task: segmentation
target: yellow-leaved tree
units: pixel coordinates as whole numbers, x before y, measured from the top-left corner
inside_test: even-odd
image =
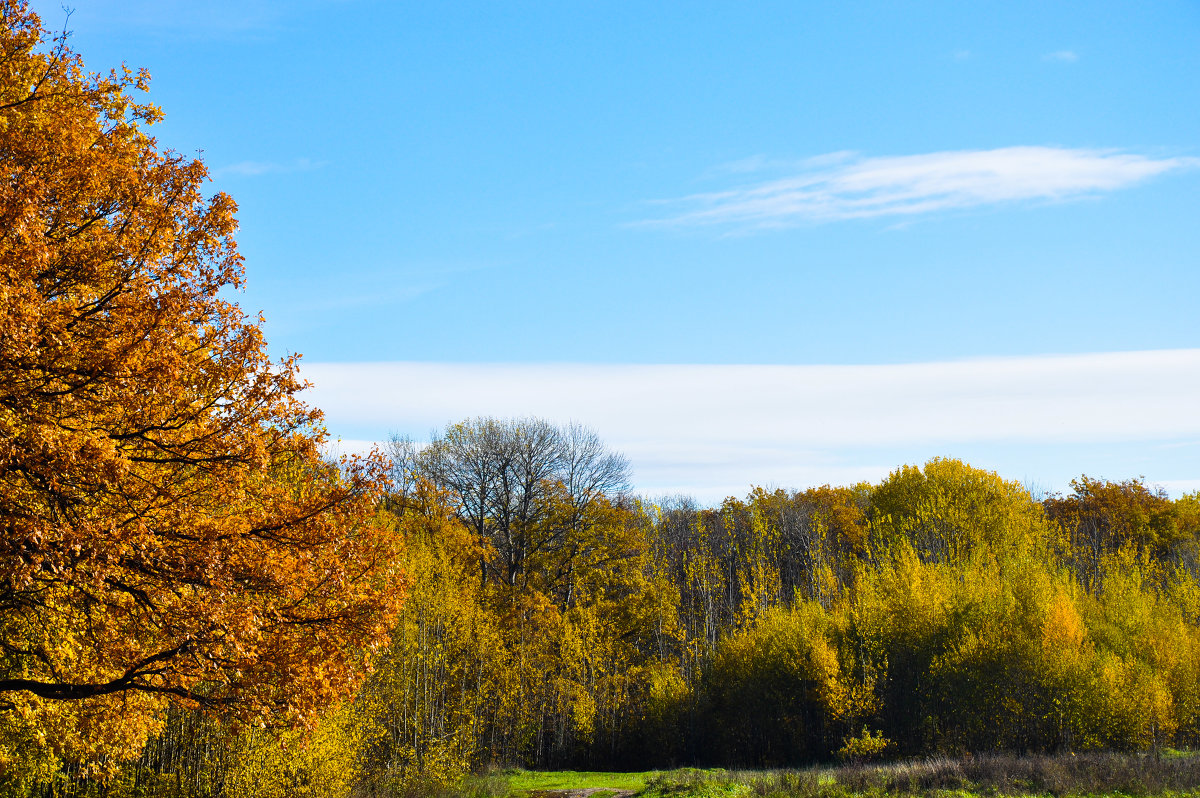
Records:
[[[319,413],[299,401],[295,359],[269,362],[259,323],[225,297],[244,280],[235,241],[234,201],[223,194],[203,197],[206,170],[202,162],[160,149],[146,130],[161,112],[132,98],[148,77],[122,68],[106,76],[87,72],[63,35],[52,39],[23,0],[0,1],[0,756],[52,767],[56,758],[111,761],[136,752],[168,699],[245,718],[299,721],[352,690],[366,658],[389,629],[399,600],[390,573],[400,542],[392,527],[377,523],[373,509],[384,475],[380,459],[324,462]]]

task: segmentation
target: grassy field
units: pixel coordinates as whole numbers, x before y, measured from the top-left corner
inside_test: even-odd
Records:
[[[624,791],[631,790],[637,792],[644,790],[648,779],[657,775],[653,772],[629,773],[607,772],[551,771],[526,771],[520,770],[505,772],[513,796],[525,796],[540,792],[600,788],[616,791]]]
[[[717,769],[688,769],[643,773],[507,771],[464,784],[462,795],[474,798],[527,798],[583,789],[630,791],[644,798],[857,798],[903,798],[908,795],[935,798],[961,798],[1013,796],[1200,796],[1200,755],[1176,754],[1159,758],[1146,755],[1110,753],[1022,757],[998,754],[959,758],[942,757],[880,764],[765,771],[729,771]]]

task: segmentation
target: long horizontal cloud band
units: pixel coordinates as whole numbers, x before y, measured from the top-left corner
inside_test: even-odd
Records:
[[[947,151],[895,157],[862,157],[850,152],[818,157],[796,167],[795,175],[725,191],[696,194],[664,202],[676,211],[646,224],[678,226],[705,225],[742,225],[769,227],[791,224],[886,216],[908,216],[946,210],[1021,201],[1062,200],[1117,190],[1166,172],[1198,166],[1200,159],[1185,157],[1157,158],[1112,150],[1078,149],[1029,146],[970,151]]]
[[[705,446],[833,447],[972,442],[1095,442],[1171,440],[1200,435],[1200,349],[1057,356],[1005,358],[895,365],[833,366],[728,365],[459,364],[394,362],[304,364],[301,374],[314,384],[305,398],[325,410],[331,427],[335,430],[430,430],[472,416],[537,416],[556,421],[578,420],[598,430],[609,442],[651,452],[656,441],[695,446],[701,456]]]

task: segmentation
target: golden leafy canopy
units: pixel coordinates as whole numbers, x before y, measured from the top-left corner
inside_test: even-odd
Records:
[[[374,505],[385,474],[379,458],[322,461],[320,413],[301,402],[295,356],[273,364],[267,355],[259,318],[248,317],[228,294],[243,283],[243,264],[235,244],[235,203],[225,194],[201,195],[208,174],[202,162],[160,149],[145,129],[160,117],[159,110],[130,96],[147,87],[148,75],[122,68],[104,76],[87,72],[62,35],[51,39],[22,0],[0,2],[0,695],[11,709],[32,699],[86,699],[127,691],[297,718],[351,689],[366,653],[384,637],[396,610],[397,592],[389,571],[399,545],[394,526],[376,520]]]

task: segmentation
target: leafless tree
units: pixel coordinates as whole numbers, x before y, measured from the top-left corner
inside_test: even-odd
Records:
[[[450,425],[419,452],[412,443],[397,439],[393,444],[405,474],[396,478],[402,486],[417,475],[451,492],[459,517],[477,534],[491,541],[497,556],[483,563],[483,573],[515,586],[523,578],[528,558],[561,549],[591,503],[603,498],[615,498],[628,489],[629,465],[625,457],[608,449],[595,432],[577,423],[559,427],[545,420],[532,418],[502,420],[482,417]],[[547,513],[553,491],[563,491],[573,511],[549,521]]]

